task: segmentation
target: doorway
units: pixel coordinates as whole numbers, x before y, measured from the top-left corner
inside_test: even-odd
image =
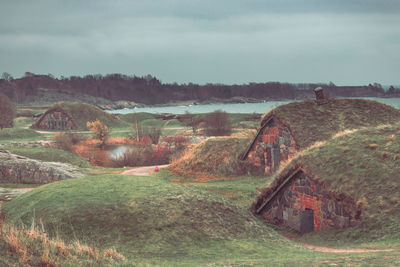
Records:
[[[302,211],[301,210],[300,219],[300,233],[303,234],[305,234],[314,231],[314,211],[311,209],[307,209]]]

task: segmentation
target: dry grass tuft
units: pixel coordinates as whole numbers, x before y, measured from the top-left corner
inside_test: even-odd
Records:
[[[101,254],[97,249],[84,245],[77,241],[71,245],[64,244],[66,243],[61,240],[53,240],[48,238],[47,234],[39,230],[37,230],[35,226],[31,226],[30,229],[19,229],[3,222],[0,217],[0,242],[3,242],[7,245],[9,257],[18,259],[19,264],[26,266],[41,266],[48,267],[59,266],[61,262],[67,262],[79,260],[83,258],[87,263],[92,262],[100,263],[106,260],[106,261],[113,260],[124,261],[125,257],[113,249],[107,249]]]
[[[106,250],[105,250],[103,255],[105,256],[103,257],[114,259],[114,260],[125,261],[125,257],[124,256],[113,249],[108,249]]]

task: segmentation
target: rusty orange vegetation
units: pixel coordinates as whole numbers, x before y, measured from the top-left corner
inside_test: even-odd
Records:
[[[86,159],[94,166],[105,166],[110,160],[109,156],[105,150],[99,147],[100,141],[92,138],[88,138],[73,146],[73,153],[81,157]],[[112,137],[107,140],[107,145],[127,145],[136,143],[136,141],[125,137]]]

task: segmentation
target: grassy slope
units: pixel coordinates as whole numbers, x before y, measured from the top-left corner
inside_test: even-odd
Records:
[[[93,121],[98,119],[104,124],[110,127],[125,127],[130,125],[124,121],[117,118],[95,106],[89,104],[73,102],[60,102],[52,106],[49,110],[59,108],[65,110],[74,121],[79,130],[87,130],[86,123],[88,121]]]
[[[205,173],[215,175],[229,175],[231,176],[247,174],[250,167],[247,162],[239,160],[240,153],[244,151],[249,142],[249,139],[243,138],[221,137],[213,138],[208,139],[192,149],[192,151],[188,151],[184,156],[172,164],[170,168],[174,173],[181,175],[190,175],[197,172]]]
[[[363,130],[334,139],[326,144],[306,152],[291,162],[282,173],[296,164],[300,165],[316,178],[324,183],[331,192],[342,192],[354,198],[355,202],[362,203],[362,222],[357,227],[336,231],[328,231],[322,236],[326,239],[356,240],[360,242],[380,239],[400,241],[400,193],[400,125],[390,126]],[[318,231],[312,235],[319,235]],[[277,177],[281,176],[280,172]]]
[[[123,259],[120,254],[110,250],[104,251],[76,243],[72,245],[67,245],[60,240],[52,240],[44,233],[36,229],[18,229],[12,226],[0,222],[0,266],[68,266],[72,267],[77,266],[124,266]]]
[[[290,128],[295,138],[297,144],[301,148],[305,148],[318,141],[323,141],[328,139],[338,132],[348,129],[357,129],[363,127],[377,126],[383,124],[392,124],[400,121],[400,110],[390,106],[375,101],[358,99],[330,99],[328,103],[323,105],[316,105],[315,101],[308,100],[306,101],[295,102],[280,106],[264,114],[263,119],[271,113],[275,115]]]
[[[27,147],[19,147],[7,146],[3,148],[12,153],[29,158],[45,161],[55,162],[68,163],[79,166],[85,168],[91,167],[90,163],[78,156],[70,152],[64,150],[53,148],[37,147],[33,148]]]
[[[34,131],[30,129],[9,128],[8,128],[4,128],[6,129],[0,130],[0,142],[6,141],[8,142],[12,141],[31,140],[38,140],[42,138],[43,137],[41,134]]]
[[[20,197],[5,205],[7,217],[15,223],[22,222],[30,226],[34,210],[35,215],[42,218],[46,230],[53,235],[57,235],[67,241],[74,241],[76,236],[86,243],[104,247],[114,247],[132,261],[171,265],[175,263],[193,265],[211,263],[224,263],[231,262],[254,263],[266,262],[277,263],[286,262],[294,264],[298,260],[307,261],[317,256],[293,245],[278,235],[269,227],[252,216],[248,210],[243,209],[214,193],[172,184],[162,179],[145,177],[134,177],[115,175],[104,175],[81,179],[73,179],[42,186]]]

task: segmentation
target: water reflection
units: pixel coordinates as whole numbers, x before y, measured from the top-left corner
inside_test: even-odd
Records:
[[[106,149],[107,153],[111,159],[116,159],[120,157],[124,155],[123,154],[132,148],[132,146],[126,145],[114,145],[116,146],[112,146]]]

